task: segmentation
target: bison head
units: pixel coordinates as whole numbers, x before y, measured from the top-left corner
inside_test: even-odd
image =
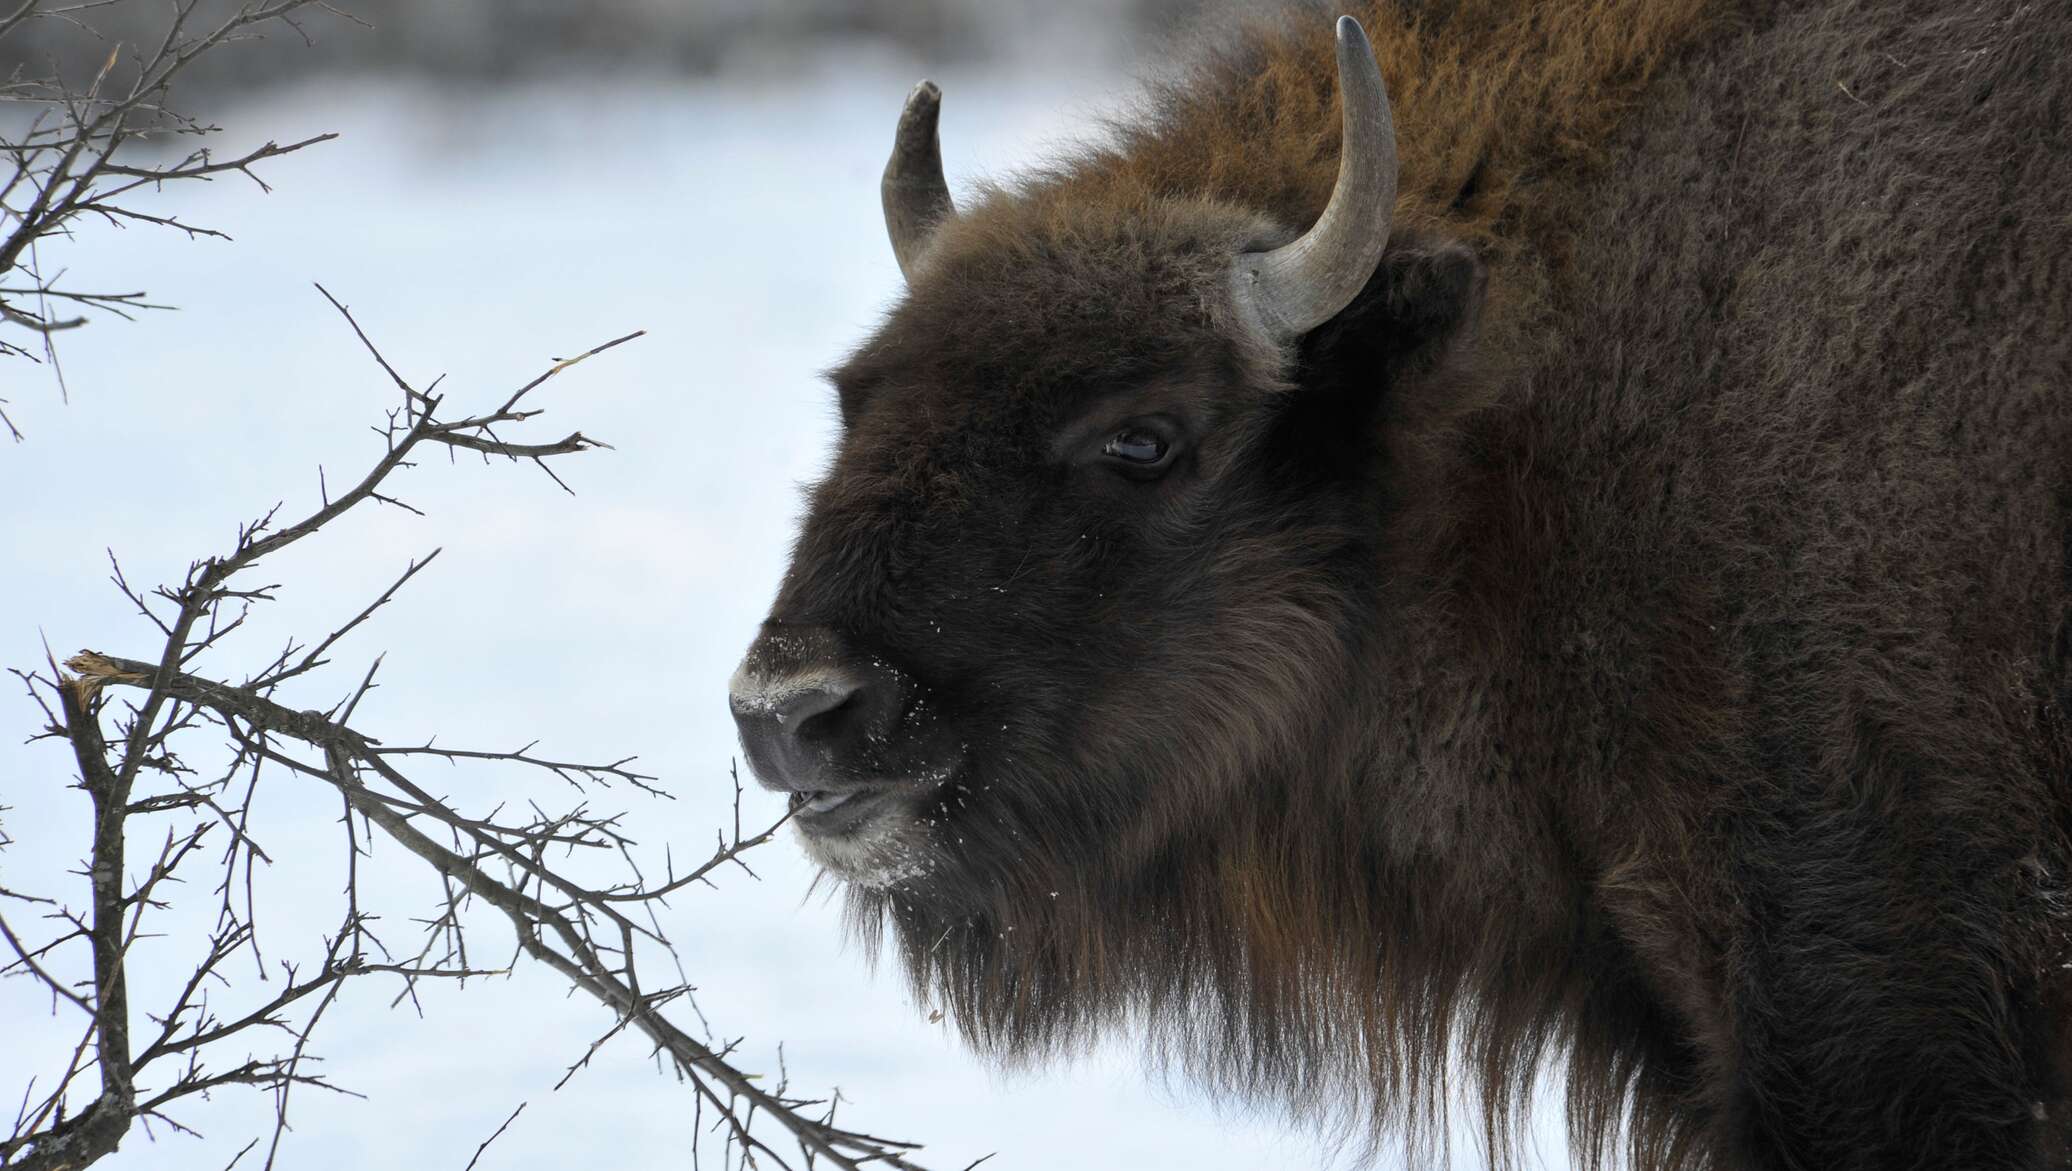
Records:
[[[909,99],[884,184],[887,221],[909,287],[879,331],[833,374],[843,426],[838,452],[816,488],[775,606],[732,683],[732,707],[756,776],[791,797],[799,838],[869,922],[889,916],[920,981],[938,970],[953,1000],[1035,1018],[1060,1005],[1059,986],[1120,988],[1132,978],[1095,939],[1179,939],[1204,893],[1188,873],[1258,827],[1260,808],[1341,801],[1362,767],[1368,699],[1391,576],[1383,518],[1401,512],[1393,466],[1416,456],[1389,434],[1399,388],[1450,369],[1480,294],[1480,266],[1465,248],[1390,227],[1397,169],[1389,107],[1365,34],[1347,17],[1337,28],[1344,147],[1329,202],[1305,233],[1231,200],[1160,189],[1118,154],[953,208],[942,177],[935,133],[938,92],[925,82]]]

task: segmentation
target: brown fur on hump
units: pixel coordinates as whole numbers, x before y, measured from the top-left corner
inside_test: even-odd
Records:
[[[1540,228],[1553,223],[1659,68],[1750,4],[1710,0],[1462,0],[1454,4],[1372,1],[1331,9],[1303,4],[1252,19],[1189,69],[1154,86],[1151,117],[1118,125],[1115,145],[1049,172],[1027,195],[1095,205],[1135,202],[1144,195],[1207,198],[1266,214],[1299,231],[1321,213],[1337,176],[1341,131],[1331,11],[1345,10],[1363,20],[1389,91],[1401,170],[1395,223],[1405,228],[1435,230],[1478,247],[1494,271],[1487,324],[1500,327],[1534,315],[1547,296],[1539,265],[1515,266],[1522,242],[1548,243]]]

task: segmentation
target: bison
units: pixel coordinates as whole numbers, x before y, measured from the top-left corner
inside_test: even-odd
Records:
[[[842,429],[767,620],[732,683],[731,704],[755,775],[790,798],[803,848],[836,880],[865,939],[889,938],[911,982],[985,1052],[1036,1059],[1120,1028],[1206,1084],[1425,1139],[1464,1072],[1501,1157],[1540,1070],[1566,1068],[1569,1137],[1581,1162],[1724,1169],[2063,1167],[2072,1130],[2072,526],[2072,5],[2015,0],[1377,0],[1335,23],[1313,8],[1248,18],[1082,148],[956,204],[943,181],[932,84],[907,99],[881,193],[905,294],[832,377]]]

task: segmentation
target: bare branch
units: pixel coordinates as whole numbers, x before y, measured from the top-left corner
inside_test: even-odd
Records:
[[[217,131],[168,107],[171,85],[199,58],[274,22],[301,31],[293,18],[302,9],[337,11],[320,0],[249,0],[211,29],[196,26],[197,0],[175,0],[164,37],[135,61],[134,77],[126,87],[114,81],[123,46],[112,45],[92,78],[82,86],[67,85],[56,76],[11,76],[0,88],[0,100],[39,108],[38,115],[0,130],[0,276],[15,274],[26,279],[0,287],[0,327],[13,327],[34,341],[34,349],[0,335],[0,354],[45,361],[58,371],[54,334],[88,324],[86,313],[53,314],[51,302],[128,317],[138,310],[165,308],[137,293],[96,293],[66,288],[41,265],[37,244],[66,239],[81,219],[165,227],[196,237],[228,238],[223,231],[151,211],[136,202],[172,182],[209,181],[225,173],[240,173],[269,190],[254,168],[334,138],[328,132],[286,144],[273,141],[220,161],[204,146],[168,163],[139,161],[132,147],[172,135],[207,136]],[[0,11],[0,42],[32,20],[43,17],[87,26],[80,15],[104,5],[100,0],[57,6],[26,0]],[[0,411],[0,422],[18,442],[21,432]]]
[[[289,645],[242,685],[208,677],[200,663],[280,588],[252,583],[265,557],[317,533],[362,503],[392,501],[390,481],[423,443],[544,460],[599,446],[581,435],[550,445],[515,442],[494,434],[540,414],[527,397],[560,371],[641,335],[632,333],[555,364],[486,413],[444,421],[440,394],[418,389],[389,362],[343,304],[324,293],[401,395],[370,468],[339,493],[323,478],[316,508],[292,521],[279,505],[239,527],[229,550],[194,562],[179,583],[148,592],[132,587],[110,554],[112,581],[160,639],[152,658],[131,658],[84,649],[45,672],[17,673],[42,708],[48,735],[68,743],[95,815],[87,910],[77,915],[54,901],[35,902],[57,925],[48,938],[29,938],[0,917],[15,969],[49,989],[55,1005],[85,1020],[80,1040],[53,1081],[25,1098],[12,1134],[0,1140],[0,1166],[81,1168],[113,1151],[136,1119],[187,1129],[171,1112],[210,1091],[245,1086],[273,1094],[274,1120],[265,1165],[280,1158],[297,1087],[339,1090],[315,1071],[314,1035],[349,980],[394,979],[397,1003],[416,1000],[423,980],[463,981],[508,970],[470,961],[469,925],[488,907],[513,928],[519,953],[551,969],[610,1013],[610,1025],[567,1076],[617,1036],[640,1033],[681,1077],[738,1166],[792,1165],[770,1144],[781,1134],[808,1166],[913,1168],[913,1145],[835,1124],[835,1100],[796,1096],[784,1075],[771,1085],[738,1065],[738,1041],[713,1040],[681,968],[656,982],[642,956],[676,957],[654,910],[666,898],[734,866],[777,831],[743,834],[737,775],[733,826],[703,863],[681,874],[665,849],[661,876],[649,882],[618,812],[590,810],[591,795],[606,791],[668,796],[626,756],[590,764],[538,753],[533,743],[510,750],[385,745],[351,723],[380,660],[330,709],[299,709],[282,700],[438,556],[415,559],[374,599],[313,645]],[[253,800],[264,774],[328,788],[342,806],[345,879],[337,922],[313,960],[267,962],[260,953],[251,892],[255,867],[269,858],[253,836]],[[228,830],[214,889],[216,926],[200,958],[169,999],[142,1011],[134,1040],[124,967],[132,944],[179,889],[177,876],[221,825]],[[394,949],[359,891],[360,859],[378,839],[423,861],[437,899],[417,942]],[[406,772],[428,761],[548,773],[585,795],[572,809],[519,801],[468,814]],[[144,816],[166,828],[134,888],[124,890],[126,836]],[[184,738],[218,732],[232,754],[222,769],[199,775],[182,760]],[[92,985],[67,985],[54,958],[66,947],[91,952]],[[281,978],[256,997],[228,969],[240,955]],[[616,873],[597,882],[558,867],[572,852],[605,857]],[[516,1121],[517,1110],[476,1150],[476,1160]],[[98,1093],[76,1110],[88,1074],[100,1078]],[[703,1037],[671,1018],[688,1011]],[[207,1060],[241,1045],[235,1061]]]

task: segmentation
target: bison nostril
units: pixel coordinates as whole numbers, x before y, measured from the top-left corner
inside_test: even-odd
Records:
[[[823,707],[792,719],[789,726],[792,735],[803,740],[833,742],[843,739],[850,726],[863,718],[861,690],[853,687],[830,706]]]

